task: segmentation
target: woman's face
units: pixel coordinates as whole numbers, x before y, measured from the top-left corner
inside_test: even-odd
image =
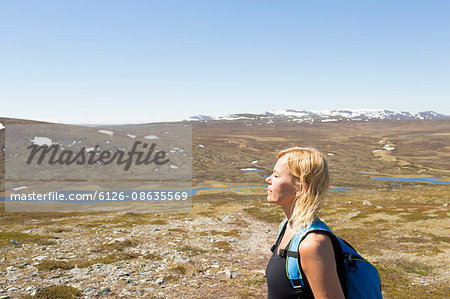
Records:
[[[287,207],[291,205],[295,198],[297,190],[297,186],[293,183],[293,176],[290,171],[288,167],[288,157],[285,155],[278,159],[271,176],[265,179],[268,184],[269,184],[267,192],[268,193],[267,198],[268,202],[277,204],[281,206],[285,206]]]

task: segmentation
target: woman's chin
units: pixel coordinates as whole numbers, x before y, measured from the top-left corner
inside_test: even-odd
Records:
[[[269,194],[267,197],[267,202],[269,203],[276,204],[276,200],[274,200]]]

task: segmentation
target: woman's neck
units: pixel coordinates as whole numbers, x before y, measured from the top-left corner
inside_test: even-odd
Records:
[[[284,213],[287,219],[290,220],[292,216],[292,213],[293,209],[291,209],[291,207],[282,206]],[[314,221],[321,221],[318,215],[316,215],[318,214],[314,215]]]
[[[282,206],[284,213],[288,220],[289,219],[290,219],[292,215],[292,207],[290,206]]]

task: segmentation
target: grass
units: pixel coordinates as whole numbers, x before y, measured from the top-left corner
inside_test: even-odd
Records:
[[[70,232],[73,230],[69,228],[59,228],[51,230],[51,232],[55,233],[59,233]]]
[[[203,236],[217,235],[226,236],[232,236],[237,237],[241,234],[239,234],[239,230],[233,229],[234,230],[226,231],[220,231],[216,230],[204,231],[200,232],[200,235]]]
[[[412,248],[408,250],[405,250],[406,253],[413,253],[417,256],[424,257],[435,256],[439,254],[446,252],[443,250],[441,245],[433,245],[427,244],[425,245],[417,245]]]
[[[94,250],[94,252],[103,252],[120,251],[124,251],[126,248],[136,246],[136,242],[128,239],[123,240],[125,241],[116,241],[109,243],[100,245],[97,249]]]
[[[428,213],[418,210],[420,211],[418,211],[414,213],[402,214],[398,216],[400,217],[406,221],[416,221],[432,219],[442,217],[446,217],[446,212],[444,211],[440,211],[435,214],[437,215],[435,215]]]
[[[377,265],[380,274],[382,285],[382,289],[384,298],[418,298],[437,299],[446,298],[450,290],[449,286],[445,283],[441,283],[425,286],[418,281],[410,277],[405,269],[400,268],[397,262],[394,264],[385,264]],[[406,269],[410,268],[410,265],[406,265]]]
[[[386,243],[385,233],[385,229],[362,229],[344,228],[334,229],[334,233],[343,239],[349,242],[358,252],[364,256],[368,254],[375,255],[381,255],[380,239],[382,239]]]
[[[9,245],[14,246],[18,246],[10,243],[11,239],[22,244],[27,244],[32,243],[40,245],[51,245],[55,244],[54,240],[49,240],[54,238],[52,236],[44,235],[35,235],[18,232],[6,232],[2,231],[1,233],[0,231],[0,246],[5,246]]]
[[[56,285],[58,286],[53,286],[45,287],[36,292],[37,293],[33,296],[27,296],[22,298],[50,299],[69,299],[81,297],[83,295],[81,291],[71,286],[61,285]]]
[[[65,270],[69,270],[75,268],[75,265],[71,263],[64,261],[48,260],[44,260],[37,265],[36,268],[41,271],[49,271],[57,269]]]
[[[185,275],[187,271],[185,267],[181,265],[180,265],[173,267],[168,270],[172,273],[175,273],[183,275]]]
[[[217,241],[212,244],[213,249],[217,249],[227,251],[232,249],[230,243],[226,241]]]
[[[168,282],[175,283],[179,281],[181,279],[177,276],[173,275],[168,275],[164,277],[164,282]]]
[[[128,227],[132,227],[136,225],[148,224],[150,222],[148,220],[141,218],[132,219],[128,218],[124,218],[121,216],[117,216],[117,217],[110,219],[98,220],[80,224],[77,226],[88,228],[98,227],[109,228],[109,227],[114,228]]]
[[[115,214],[114,217],[94,220],[83,223],[78,223],[77,226],[83,228],[129,228],[138,225],[148,225],[146,224],[155,225],[164,225],[168,224],[168,221],[164,219],[159,219],[159,215],[146,213],[137,213],[130,212],[126,213],[120,214]]]
[[[155,217],[149,214],[142,214],[130,212],[129,213],[125,213],[117,216],[110,220],[109,223],[114,227],[132,227],[136,225],[144,225],[150,223],[150,222],[158,220],[153,218]]]
[[[146,253],[148,254],[143,255],[143,258],[148,260],[152,260],[154,261],[163,259],[159,256],[159,255],[151,253]]]
[[[91,266],[95,264],[110,264],[121,261],[135,259],[139,257],[139,255],[134,253],[122,252],[118,252],[120,253],[110,254],[100,257],[93,259],[78,259],[71,262],[79,268],[86,268]]]
[[[166,220],[161,219],[157,219],[155,220],[149,221],[148,224],[155,225],[167,225],[168,223],[168,221]]]
[[[405,259],[396,259],[394,262],[398,268],[399,268],[408,273],[413,274],[417,274],[421,276],[429,275],[432,271],[434,267],[424,264],[426,263],[421,263],[414,261],[409,260],[404,258]]]
[[[377,261],[375,265],[380,272],[385,298],[446,298],[450,292],[445,276],[448,266],[449,235],[445,222],[449,217],[447,204],[450,190],[448,185],[430,185],[410,183],[394,183],[370,180],[373,175],[361,174],[360,171],[376,172],[378,176],[427,176],[449,181],[448,165],[450,161],[448,134],[440,137],[435,133],[448,132],[449,120],[440,121],[362,122],[333,124],[291,125],[280,124],[250,128],[234,124],[216,126],[213,122],[194,124],[193,144],[205,144],[205,148],[195,148],[193,155],[194,186],[264,185],[263,173],[243,174],[240,168],[251,167],[250,161],[259,160],[258,169],[271,170],[275,162],[277,150],[297,145],[295,140],[300,140],[303,145],[312,145],[325,153],[332,152],[334,156],[328,156],[333,186],[352,188],[351,192],[330,191],[324,203],[321,216],[337,234],[350,242],[364,256]],[[192,258],[190,264],[181,264],[161,270],[167,289],[176,293],[165,296],[180,297],[192,294],[192,298],[222,297],[237,298],[265,297],[265,280],[262,276],[251,277],[243,275],[232,279],[219,278],[213,281],[201,278],[204,272],[199,273],[196,284],[184,286],[180,283],[194,268],[205,269],[208,262],[220,265],[218,269],[236,265],[235,269],[263,270],[265,265],[262,257],[245,259],[233,249],[230,243],[223,241],[213,242],[204,238],[195,239],[196,235],[232,237],[241,240],[247,237],[257,219],[267,222],[267,231],[260,230],[262,237],[269,230],[273,231],[284,217],[280,207],[266,205],[262,188],[246,188],[244,193],[229,191],[200,191],[194,198],[194,213],[167,213],[151,214],[129,213],[118,214],[106,213],[0,213],[0,240],[1,256],[8,257],[5,264],[20,267],[21,259],[37,252],[8,243],[12,239],[25,244],[39,244],[54,243],[52,236],[18,233],[35,228],[56,234],[64,241],[71,237],[71,231],[89,239],[101,234],[112,236],[112,228],[122,228],[120,232],[131,234],[139,224],[155,232],[148,240],[127,240],[113,245],[105,244],[96,248],[98,257],[87,254],[67,261],[65,266],[61,261],[42,261],[40,268],[65,270],[73,265],[84,269],[98,263],[107,264],[139,258],[141,264],[158,264],[162,258],[157,254],[140,255],[128,252],[130,248],[139,242],[153,244],[162,255],[171,239],[186,240],[188,234],[192,243],[175,249]],[[392,161],[374,156],[371,151],[383,146],[377,143],[382,138],[396,144],[396,150],[391,153]],[[171,221],[208,217],[208,223],[217,222],[210,226],[176,225]],[[240,217],[227,217],[230,221],[223,223],[223,216],[234,216],[236,211],[246,213]],[[362,211],[359,216],[349,219],[349,213]],[[38,277],[45,281],[47,274],[42,269]],[[61,298],[70,291],[66,289],[55,297]],[[365,200],[371,201],[373,206],[361,206]],[[169,283],[177,283],[180,287],[173,288]],[[164,226],[158,233],[156,226]],[[51,294],[58,292],[44,288]],[[354,204],[345,205],[348,200]],[[168,230],[172,235],[164,235]],[[74,245],[69,250],[74,253]]]
[[[230,225],[234,225],[239,227],[241,228],[245,227],[249,227],[250,226],[249,222],[242,218],[238,218],[238,219],[233,220],[235,221],[230,222]]]
[[[167,231],[179,233],[186,233],[188,232],[184,229],[178,228],[171,228],[167,230]]]
[[[328,204],[323,206],[323,211],[335,228],[335,233],[341,237],[348,240],[363,256],[368,255],[378,260],[378,256],[387,255],[392,256],[388,261],[381,259],[381,262],[374,264],[381,274],[384,298],[444,298],[449,291],[448,286],[444,283],[430,281],[429,277],[434,277],[438,271],[435,257],[439,256],[439,265],[446,262],[441,260],[450,242],[450,238],[442,234],[446,228],[437,227],[433,222],[448,219],[447,211],[443,204],[443,200],[448,192],[448,187],[438,186],[401,187],[388,192],[352,192],[347,195],[331,196],[326,199]],[[354,217],[350,222],[342,219],[342,215],[346,215],[355,211],[360,211],[367,217]],[[365,199],[372,201],[372,206],[361,206]],[[353,205],[346,205],[346,201],[352,201]],[[383,209],[375,209],[378,204]],[[430,285],[426,285],[423,281],[427,281]],[[421,223],[418,227],[417,221]]]
[[[259,277],[261,278],[253,279],[249,279],[245,281],[245,284],[249,286],[260,286],[265,284],[266,282],[266,278],[264,277]]]
[[[279,223],[283,220],[285,216],[284,215],[279,208],[273,207],[270,208],[261,206],[256,206],[258,207],[254,207],[244,208],[244,211],[248,214],[260,220],[270,223]]]
[[[197,212],[197,215],[201,216],[212,217],[214,215],[214,211],[212,210],[208,210],[210,211],[203,211]]]
[[[420,235],[422,237],[420,238],[425,238],[429,240],[434,243],[440,243],[449,244],[450,246],[450,236],[440,236],[430,233],[423,232],[415,230],[413,230],[412,233],[416,235]]]
[[[4,212],[4,202],[1,203],[3,209],[0,209],[0,226],[2,227],[14,225],[29,225],[41,227],[47,225],[51,225],[55,224],[55,220],[63,219],[67,220],[73,217],[79,216],[79,213],[49,213],[41,212],[37,213],[29,212]]]
[[[206,252],[207,252],[206,250],[189,246],[190,245],[185,245],[185,246],[178,248],[177,249],[177,250],[186,254],[192,257],[192,256],[204,254]]]

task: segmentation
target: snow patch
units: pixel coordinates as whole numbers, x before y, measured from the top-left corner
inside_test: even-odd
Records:
[[[304,111],[300,111],[288,109],[289,110],[271,110],[267,113],[269,114],[276,115],[293,116],[298,117],[302,117],[309,116],[310,114]]]
[[[114,132],[109,130],[98,130],[99,133],[106,134],[112,136],[113,136]]]
[[[262,170],[254,168],[245,168],[241,169],[241,171],[248,172],[258,172],[262,171]]]
[[[192,116],[187,118],[186,121],[202,121],[213,120],[214,118],[215,117],[204,115],[198,115],[196,116]]]
[[[37,145],[40,146],[46,145],[51,146],[53,143],[51,139],[47,137],[35,136],[31,141],[32,143]]]
[[[91,152],[95,150],[96,148],[96,147],[88,147],[90,148],[85,148],[86,153],[87,152]],[[98,149],[98,146],[97,148]]]
[[[220,117],[217,119],[222,120],[233,120],[246,119],[250,119],[252,118],[241,116],[232,117],[230,116],[223,116],[225,117]]]
[[[159,139],[159,137],[154,135],[150,135],[143,137],[146,139],[152,139],[150,140],[155,139]]]

